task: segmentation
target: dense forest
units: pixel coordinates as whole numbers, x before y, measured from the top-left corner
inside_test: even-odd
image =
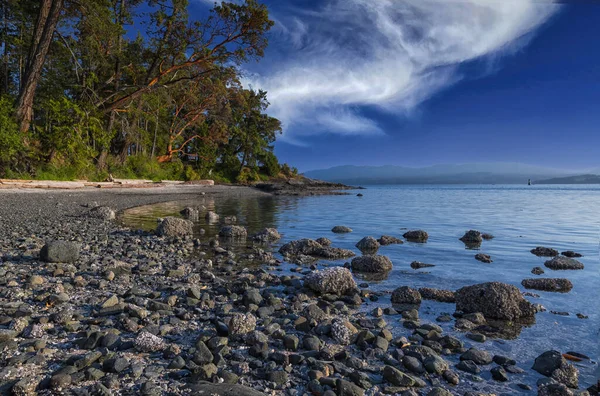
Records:
[[[266,114],[267,92],[245,88],[240,82],[242,64],[262,58],[267,44],[266,34],[273,25],[266,6],[255,0],[233,3],[219,3],[201,19],[190,17],[188,0],[1,0],[0,131],[0,177],[99,180],[112,176],[117,177],[190,180],[209,177],[221,181],[247,182],[281,174],[291,175],[296,171],[285,164],[281,167],[273,152],[273,144],[281,129],[280,121]]]

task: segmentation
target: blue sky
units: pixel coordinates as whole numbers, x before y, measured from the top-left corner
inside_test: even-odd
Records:
[[[276,152],[281,160],[296,166],[302,171],[345,164],[425,166],[442,163],[489,162],[519,162],[568,169],[600,168],[600,40],[600,3],[577,1],[561,6],[540,0],[266,0],[276,24],[270,36],[270,45],[264,60],[246,66],[246,84],[267,90],[272,104],[270,112],[284,121],[284,134],[276,144]]]

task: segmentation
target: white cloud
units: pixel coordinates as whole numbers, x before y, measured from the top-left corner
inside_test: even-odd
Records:
[[[271,104],[270,113],[284,121],[286,137],[297,141],[299,137],[325,131],[342,134],[374,134],[383,133],[375,121],[358,114],[355,109],[360,106],[371,106],[396,114],[408,114],[423,101],[441,89],[461,79],[456,70],[461,63],[486,56],[502,54],[524,43],[529,35],[557,11],[559,5],[538,0],[326,0],[319,9],[310,11],[293,9],[278,17],[274,45],[282,51],[263,61],[268,64],[268,71],[248,78],[246,83],[256,88],[267,89]]]

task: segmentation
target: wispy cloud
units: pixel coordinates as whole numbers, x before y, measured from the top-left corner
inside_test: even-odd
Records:
[[[375,121],[356,109],[374,107],[395,114],[409,114],[414,108],[440,90],[462,79],[457,69],[461,63],[484,57],[501,55],[523,45],[534,31],[557,11],[559,5],[537,0],[326,0],[316,9],[289,8],[276,14],[275,36],[272,41],[276,49],[262,62],[268,66],[261,73],[248,77],[246,83],[256,88],[267,89],[271,103],[270,112],[284,121],[286,138],[296,141],[307,135],[326,132],[344,134],[379,134],[383,132]]]

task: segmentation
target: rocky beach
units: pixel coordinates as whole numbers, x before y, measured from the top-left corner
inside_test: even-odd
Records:
[[[386,256],[385,246],[428,243],[427,230],[407,230],[396,236],[384,235],[378,238],[356,235],[358,253],[332,244],[331,235],[352,233],[351,225],[330,224],[333,232],[310,239],[287,240],[273,227],[251,232],[234,217],[212,211],[200,204],[187,206],[180,215],[157,219],[155,231],[143,231],[123,225],[120,215],[130,208],[165,202],[259,198],[271,195],[315,195],[331,193],[335,185],[310,187],[288,184],[251,187],[182,185],[162,188],[65,191],[0,190],[0,395],[281,395],[352,396],[394,394],[403,395],[484,395],[517,393],[560,396],[598,394],[597,386],[580,386],[579,371],[598,368],[588,351],[567,351],[557,345],[536,357],[534,364],[524,365],[518,357],[489,352],[486,341],[513,339],[545,308],[529,297],[536,295],[495,279],[452,290],[404,285],[385,291],[373,291],[370,282],[385,277],[395,264]],[[560,273],[585,269],[576,252],[537,247],[530,252],[546,261],[521,283],[524,289],[568,293],[574,285]],[[469,229],[460,240],[468,249],[480,246],[494,236]],[[443,302],[448,311],[424,321],[423,301]],[[218,227],[218,235],[204,235],[192,220],[202,218]],[[493,265],[494,256],[472,252],[481,265]],[[389,298],[389,306],[370,308],[370,303]],[[536,376],[536,388],[524,383],[523,376]],[[415,261],[409,266],[416,270],[435,266]],[[535,278],[545,271],[553,271],[555,278]],[[281,266],[291,263],[291,270],[285,272]]]

